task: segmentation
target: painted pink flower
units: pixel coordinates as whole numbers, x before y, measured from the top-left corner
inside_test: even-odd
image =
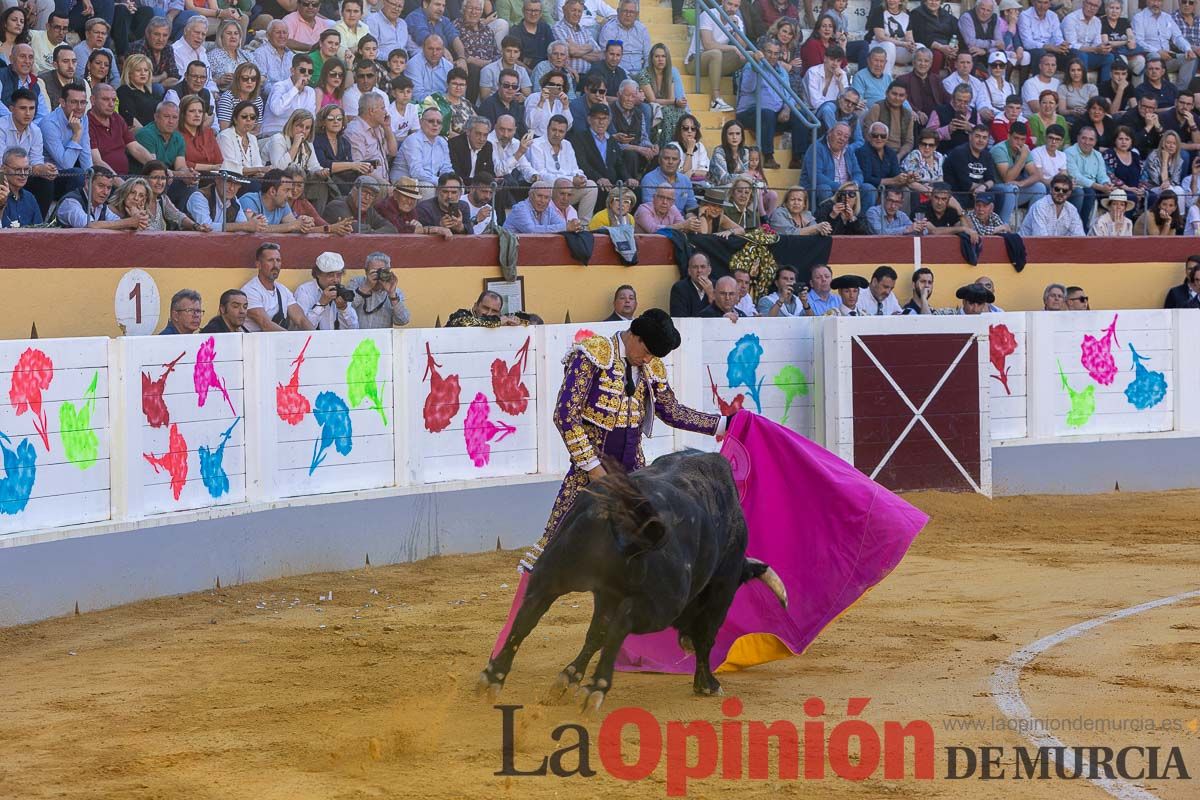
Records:
[[[198,406],[204,407],[210,390],[214,388],[219,390],[228,404],[232,413],[236,414],[230,397],[224,383],[215,371],[216,344],[215,337],[210,336],[199,348],[193,374],[194,386],[197,396]]]
[[[464,427],[464,433],[467,453],[476,467],[482,467],[490,463],[490,444],[493,440],[499,441],[516,431],[515,427],[502,422],[493,422],[489,420],[490,404],[485,395],[479,392],[469,406]]]
[[[54,366],[48,355],[39,349],[29,348],[22,353],[12,374],[9,396],[18,416],[30,411],[34,418],[33,424],[47,451],[49,450],[48,429],[42,394],[49,386],[54,376]]]
[[[300,369],[304,361],[304,355],[312,337],[310,336],[292,363],[294,369],[287,384],[278,384],[276,389],[277,411],[278,416],[290,425],[297,426],[302,422],[305,416],[311,409],[310,401],[299,390],[299,377]]]
[[[527,361],[532,338],[527,337],[526,342],[516,353],[514,363],[510,366],[501,359],[495,359],[491,366],[491,380],[496,403],[504,413],[516,416],[526,412],[530,395],[528,387],[523,383],[522,377]]]
[[[1117,367],[1112,350],[1113,344],[1118,344],[1116,337],[1116,327],[1118,315],[1114,314],[1113,320],[1099,340],[1089,334],[1085,335],[1081,343],[1081,364],[1095,381],[1102,385],[1111,385],[1117,373]]]
[[[575,334],[572,341],[577,344],[595,335],[595,332],[588,328],[580,328]]]

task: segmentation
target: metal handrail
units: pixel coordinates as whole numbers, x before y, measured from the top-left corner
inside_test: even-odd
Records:
[[[765,68],[757,57],[762,55],[761,51],[733,22],[720,5],[709,0],[695,0],[696,6],[696,92],[701,93],[702,70],[701,57],[703,47],[699,34],[699,22],[703,14],[709,11],[715,11],[725,26],[731,42],[745,60],[745,66],[753,70],[759,76],[758,91],[759,96],[756,105],[755,134],[761,150],[761,127],[762,111],[761,94],[764,81],[776,92],[791,112],[808,130],[813,163],[810,172],[813,184],[811,197],[815,198],[816,182],[816,151],[811,145],[817,141],[820,122],[814,113],[796,93],[788,82],[781,80],[778,74]]]

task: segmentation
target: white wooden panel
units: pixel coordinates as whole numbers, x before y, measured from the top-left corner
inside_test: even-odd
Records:
[[[1027,437],[1027,402],[1026,362],[1027,342],[1026,317],[1024,313],[987,314],[989,336],[988,371],[990,403],[990,431],[992,440],[1020,439]]]
[[[5,467],[0,478],[0,535],[103,520],[110,518],[110,461],[108,339],[102,338],[18,340],[0,341],[0,443],[5,459],[14,459],[12,472]]]

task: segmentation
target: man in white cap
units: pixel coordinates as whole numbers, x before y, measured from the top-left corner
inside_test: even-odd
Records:
[[[354,291],[342,285],[345,269],[344,260],[340,254],[326,251],[318,256],[312,272],[313,279],[299,286],[295,293],[296,302],[316,330],[358,329],[359,325],[357,314],[352,304]]]

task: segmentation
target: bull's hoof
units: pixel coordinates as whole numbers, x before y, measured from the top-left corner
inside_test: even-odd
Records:
[[[476,684],[475,691],[476,697],[485,699],[488,704],[495,703],[503,687],[503,681],[492,675],[490,671],[485,669],[481,672]]]
[[[723,696],[723,689],[717,680],[714,677],[709,684],[700,684],[694,685],[694,693],[699,696]]]
[[[563,703],[568,693],[573,689],[578,689],[579,685],[578,679],[573,679],[565,669],[556,678],[545,694],[542,702],[547,705],[557,705]]]
[[[605,700],[606,692],[602,690],[586,690],[586,695],[582,704],[581,710],[584,718],[591,719],[597,716]]]

